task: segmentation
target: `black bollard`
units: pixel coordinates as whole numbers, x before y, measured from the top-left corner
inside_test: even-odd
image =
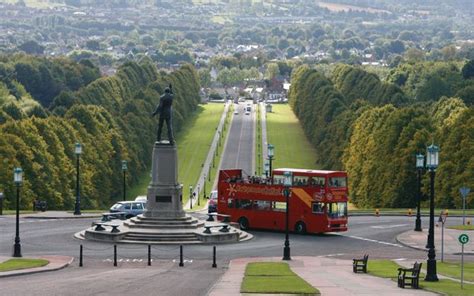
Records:
[[[151,245],[148,245],[148,266],[151,266]]]
[[[183,259],[183,247],[184,246],[180,245],[180,261],[179,266],[182,267],[184,266]]]
[[[217,267],[216,260],[216,246],[213,246],[213,261],[212,268],[216,268]]]
[[[79,264],[79,267],[83,267],[83,246],[81,243],[80,248]]]
[[[118,246],[114,245],[114,266],[117,266],[117,247]]]

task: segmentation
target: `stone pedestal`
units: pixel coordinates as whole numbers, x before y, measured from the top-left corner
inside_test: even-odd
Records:
[[[168,144],[168,142],[155,142],[153,150],[152,161],[152,179],[148,187],[147,200],[147,205],[143,216],[147,218],[180,218],[185,216],[185,213],[182,208],[182,184],[178,184],[177,175],[178,166],[177,161],[177,150],[176,146]]]

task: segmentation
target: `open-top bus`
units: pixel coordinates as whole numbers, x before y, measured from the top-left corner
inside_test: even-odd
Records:
[[[219,171],[218,188],[218,202],[217,209],[219,214],[231,215],[231,222],[237,222],[242,229],[254,228],[256,229],[285,230],[286,199],[283,193],[284,172],[292,172],[292,178],[291,195],[289,199],[289,229],[299,233],[318,233],[347,231],[347,211],[348,192],[347,183],[347,172],[282,168],[273,170],[272,176],[267,178],[263,177],[245,177],[241,169],[228,169]]]

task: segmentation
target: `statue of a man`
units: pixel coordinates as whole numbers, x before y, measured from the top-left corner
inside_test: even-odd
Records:
[[[160,142],[161,140],[161,133],[164,121],[166,121],[168,132],[168,137],[170,145],[174,145],[174,139],[172,129],[172,106],[173,96],[172,85],[171,84],[166,88],[164,94],[160,96],[160,100],[155,110],[152,114],[152,117],[159,113],[160,117],[159,118],[159,122],[157,134],[157,141]]]

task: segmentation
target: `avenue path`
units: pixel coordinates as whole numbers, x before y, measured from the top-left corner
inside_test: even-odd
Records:
[[[212,260],[212,246],[197,245],[184,247],[185,267],[178,267],[179,246],[169,245],[152,246],[152,267],[146,267],[146,245],[118,245],[118,253],[119,267],[113,267],[113,246],[108,244],[77,240],[72,235],[90,225],[93,219],[45,220],[21,219],[20,231],[23,256],[44,255],[65,255],[77,257],[70,267],[60,271],[0,279],[2,289],[12,295],[96,295],[124,294],[133,295],[205,295],[225,272],[230,259],[246,257],[276,257],[282,255],[284,234],[276,232],[250,231],[254,236],[252,240],[237,244],[226,244],[217,246],[217,268],[211,268]],[[402,246],[394,239],[397,235],[413,228],[415,217],[350,217],[349,231],[341,234],[311,235],[291,235],[290,239],[292,256],[322,256],[333,258],[350,259],[368,252],[372,258],[385,258],[426,259],[426,252]],[[14,238],[15,221],[14,216],[0,216],[0,256],[11,255]],[[78,267],[79,244],[84,244],[84,267]],[[461,218],[453,218],[447,224],[461,223]],[[423,226],[427,225],[428,219],[423,216]],[[29,285],[22,285],[26,280]],[[44,291],[55,291],[49,294]]]

